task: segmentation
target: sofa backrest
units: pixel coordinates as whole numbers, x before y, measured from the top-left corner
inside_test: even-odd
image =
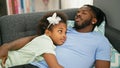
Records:
[[[31,35],[35,35],[36,33],[36,28],[39,20],[41,16],[43,16],[46,12],[50,12],[48,11],[44,12],[40,12],[30,13],[23,14],[9,15],[8,15],[0,17],[0,44],[1,44],[15,40],[19,38]],[[119,53],[120,51],[120,30],[113,28],[115,27],[109,26],[112,24],[108,24],[106,25],[105,34],[106,36],[109,40],[113,46],[114,47],[118,50]],[[78,8],[71,8],[73,9],[69,9],[57,10],[55,11],[61,11],[67,14],[68,15],[68,19],[73,20],[77,11]]]
[[[31,35],[35,35],[36,33],[36,29],[38,22],[42,15],[43,16],[46,12],[50,12],[51,11],[47,11],[45,12],[40,12],[30,13],[22,14],[10,15],[2,16],[0,19],[0,36],[1,40],[0,38],[1,43],[0,41],[1,44],[12,41],[19,38]],[[70,9],[56,10],[53,11],[61,11],[67,14],[68,15],[68,19],[69,19],[73,20],[77,11],[77,8],[72,8],[74,9]]]
[[[104,11],[107,17],[108,22],[107,27],[105,31],[105,34],[109,40],[112,44],[114,48],[118,50],[120,53],[120,17],[119,19],[120,15],[120,8],[118,7],[119,5],[120,0],[114,0],[116,1],[112,0],[94,0],[93,5],[97,6],[98,7]]]

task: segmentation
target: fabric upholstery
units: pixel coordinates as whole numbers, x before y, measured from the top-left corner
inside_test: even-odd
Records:
[[[18,39],[18,38],[27,36],[36,34],[36,29],[38,22],[41,17],[42,16],[47,12],[35,12],[37,13],[32,13],[22,14],[12,15],[4,16],[0,18],[0,30],[1,34],[0,32],[1,38],[1,44],[6,43],[4,42],[9,42],[13,40]],[[56,10],[58,11],[62,11],[68,15],[69,19],[72,19],[73,21],[76,12],[77,10],[77,8],[73,9],[69,9],[63,10]]]
[[[36,34],[36,29],[37,23],[39,20],[41,16],[42,16],[47,12],[49,12],[51,11],[47,11],[45,12],[41,12],[29,13],[24,14],[8,15],[0,17],[0,44],[1,44],[12,41],[19,38],[27,36]],[[119,47],[120,43],[120,30],[114,29],[116,28],[111,27],[107,24],[106,23],[105,30],[105,35],[109,40],[115,49],[117,49],[118,52],[120,52],[120,45]],[[61,11],[67,14],[68,15],[68,19],[70,20],[74,20],[74,18],[78,8],[73,8],[71,9],[55,10],[53,11]]]

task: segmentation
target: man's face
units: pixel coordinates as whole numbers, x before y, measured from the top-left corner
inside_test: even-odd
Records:
[[[92,24],[92,19],[94,16],[90,8],[86,6],[82,7],[78,10],[78,11],[75,17],[75,23],[76,21],[75,26],[76,29],[81,29],[86,27]]]

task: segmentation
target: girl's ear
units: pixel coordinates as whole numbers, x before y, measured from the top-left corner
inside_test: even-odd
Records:
[[[95,18],[92,19],[92,24],[96,24],[97,23],[97,19]]]
[[[51,32],[50,30],[46,29],[45,32],[46,35],[49,36],[50,36]]]

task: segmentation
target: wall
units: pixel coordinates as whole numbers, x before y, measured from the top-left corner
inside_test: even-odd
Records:
[[[85,4],[93,4],[93,0],[61,0],[61,7],[62,9],[73,8],[79,8]]]
[[[7,11],[6,5],[6,1],[4,0],[0,0],[0,16],[6,15],[7,14],[6,10]]]
[[[48,6],[47,4],[46,7],[42,0],[37,0],[35,1],[35,5],[36,9],[35,7],[36,11],[35,9],[36,12],[49,10],[55,10],[59,9],[59,0],[49,0]]]
[[[59,0],[0,0],[0,7],[3,6],[5,6],[0,9],[4,10],[4,8],[8,10],[5,11],[8,15],[17,14],[27,13],[34,12],[38,12],[50,10],[55,10],[59,9]],[[2,14],[3,12],[4,11],[1,12]]]
[[[120,1],[120,0],[94,0],[93,4],[96,6],[98,6],[100,8],[106,13],[108,21],[108,24],[112,27],[120,31],[120,6],[119,8],[120,4],[119,5]]]

